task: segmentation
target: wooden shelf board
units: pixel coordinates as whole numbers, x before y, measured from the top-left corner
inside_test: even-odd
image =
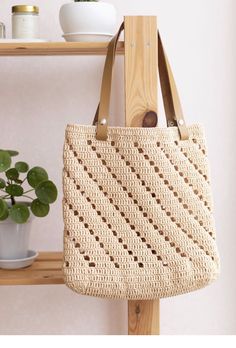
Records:
[[[64,284],[63,276],[62,272],[63,252],[40,252],[38,257],[35,261],[32,266],[23,269],[15,270],[8,270],[0,269],[0,285],[43,285]]]
[[[41,56],[64,55],[106,55],[107,51],[108,42],[53,42],[43,42],[41,43],[0,43],[0,56]],[[119,42],[118,47],[118,54],[124,54],[124,42]]]

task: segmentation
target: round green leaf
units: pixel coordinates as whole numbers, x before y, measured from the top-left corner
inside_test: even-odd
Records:
[[[10,168],[12,169],[8,169],[6,172],[6,177],[11,180],[17,180],[19,176],[19,172],[14,168]]]
[[[14,150],[6,150],[9,154],[11,157],[15,157],[15,156],[19,155],[19,152]]]
[[[7,212],[8,214],[8,206],[6,202],[2,199],[0,199],[0,220],[3,216],[4,220],[6,219],[4,218],[6,214]]]
[[[4,150],[0,149],[0,151],[5,151],[12,157],[19,155],[19,152],[14,150]]]
[[[45,204],[50,204],[56,201],[57,197],[57,189],[55,185],[52,181],[44,181],[38,185],[35,191],[36,195],[41,202]]]
[[[10,167],[11,163],[11,158],[8,152],[6,151],[0,150],[0,172],[4,172],[5,171]]]
[[[9,214],[12,220],[18,224],[26,223],[30,215],[30,212],[26,204],[16,204],[12,206],[9,211]]]
[[[17,179],[13,180],[16,182],[14,183],[21,184],[24,182],[21,180]]]
[[[17,162],[15,165],[16,170],[21,173],[26,173],[29,169],[29,165],[25,162]]]
[[[35,199],[31,204],[31,210],[33,214],[37,217],[44,217],[48,215],[50,208],[49,204],[45,204],[40,201],[39,199]]]
[[[7,186],[5,190],[6,190],[6,191],[10,196],[14,196],[17,197],[22,196],[24,191],[22,187],[19,185],[13,184],[11,184]]]
[[[1,189],[5,188],[6,184],[5,180],[0,178],[0,189]]]
[[[46,171],[43,168],[39,167],[34,167],[28,172],[27,176],[27,180],[30,186],[34,188],[35,188],[42,182],[46,180],[48,180],[48,175]]]
[[[0,221],[3,221],[7,219],[9,215],[9,210],[8,209],[2,214],[4,215],[0,216]]]

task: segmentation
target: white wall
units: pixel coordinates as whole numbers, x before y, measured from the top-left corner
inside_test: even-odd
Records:
[[[235,206],[236,202],[235,175],[236,163],[234,145],[236,125],[235,108],[234,102],[236,82],[235,60],[236,56],[234,15],[236,10],[236,2],[232,0],[155,0],[136,1],[115,0],[111,1],[117,8],[120,21],[123,15],[149,14],[158,16],[162,34],[175,74],[188,122],[203,122],[206,128],[212,171],[218,239],[222,260],[222,273],[219,280],[211,286],[198,292],[161,301],[161,334],[236,334],[236,320],[235,316],[236,296],[235,266],[236,260]],[[61,188],[62,149],[65,124],[77,122],[87,124],[91,123],[98,99],[104,57],[38,57],[6,58],[0,57],[0,122],[1,132],[0,143],[1,147],[19,149],[23,160],[27,160],[32,165],[41,165],[47,168],[52,178]],[[110,301],[84,297],[74,294],[64,286],[37,286],[33,287],[0,287],[0,334],[127,334],[127,312],[126,303],[122,301]],[[62,244],[61,189],[60,196],[49,217],[43,220],[35,221],[31,244],[32,248],[39,250],[61,250]],[[40,6],[43,38],[59,40],[61,33],[58,21],[58,10],[65,0],[49,1],[30,1]],[[123,115],[122,102],[122,57],[116,69],[114,91],[119,97],[113,103],[113,115]],[[0,2],[0,20],[6,22],[9,36],[10,20],[10,8],[16,2],[11,0]]]

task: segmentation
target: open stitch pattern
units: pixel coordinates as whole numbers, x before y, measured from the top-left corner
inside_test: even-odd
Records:
[[[67,125],[64,149],[64,198],[63,202],[65,227],[64,240],[64,270],[65,282],[70,288],[79,293],[107,298],[134,299],[154,299],[171,296],[195,290],[205,286],[215,280],[219,271],[219,259],[215,239],[215,229],[212,214],[212,204],[207,156],[203,132],[200,126],[189,126],[190,140],[180,141],[177,128],[109,128],[107,141],[98,141],[95,137],[95,127],[87,126]]]

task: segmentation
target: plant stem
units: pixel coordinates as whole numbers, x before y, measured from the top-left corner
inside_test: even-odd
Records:
[[[15,206],[16,202],[13,196],[10,196],[11,202],[13,206],[14,204]]]
[[[28,198],[32,200],[35,200],[31,197],[26,195],[22,195],[22,197],[24,197]]]
[[[30,189],[32,190],[25,191],[24,194],[27,193],[34,191],[34,189]]]

